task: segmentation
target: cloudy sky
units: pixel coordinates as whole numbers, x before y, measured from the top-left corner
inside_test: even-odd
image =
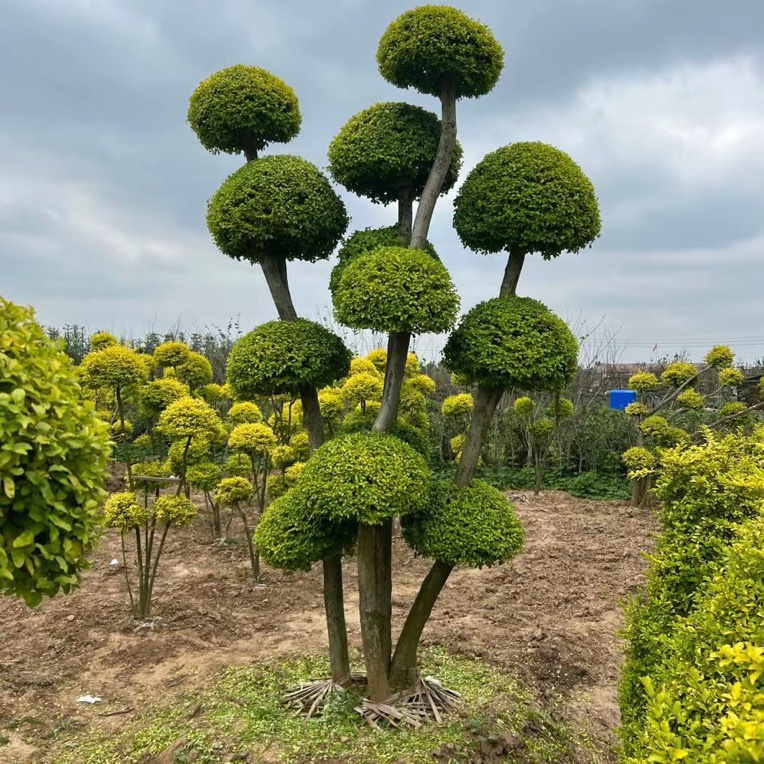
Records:
[[[0,11],[0,104],[0,295],[33,306],[47,325],[79,324],[134,335],[182,322],[187,326],[223,325],[238,315],[244,330],[275,316],[261,273],[248,264],[229,260],[214,249],[204,222],[207,199],[242,159],[205,153],[185,121],[188,96],[204,76],[235,63],[259,65],[285,79],[298,92],[303,116],[303,132],[291,143],[271,150],[299,154],[324,168],[328,142],[348,117],[377,101],[406,100],[437,110],[437,101],[389,86],[376,71],[376,45],[388,22],[414,3],[351,0],[2,0]],[[591,336],[583,348],[590,354],[614,333],[624,360],[640,360],[686,348],[697,358],[711,342],[727,339],[747,359],[764,357],[764,151],[764,2],[760,0],[472,0],[459,6],[490,26],[506,51],[506,68],[496,89],[482,99],[459,102],[459,131],[468,171],[486,152],[518,140],[544,140],[570,153],[594,182],[603,212],[603,235],[591,249],[550,262],[530,257],[518,292],[536,297]],[[464,250],[451,227],[452,199],[444,198],[436,212],[431,236],[459,288],[464,309],[497,293],[504,256],[483,256]],[[299,312],[312,318],[331,312],[327,283],[331,263],[294,265],[290,275]],[[394,222],[396,210],[372,205],[342,192],[355,228]],[[441,342],[425,337],[419,346],[425,355],[435,355]]]

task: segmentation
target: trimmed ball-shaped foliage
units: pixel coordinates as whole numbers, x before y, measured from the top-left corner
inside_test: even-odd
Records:
[[[118,344],[117,338],[112,334],[103,330],[102,332],[97,332],[90,336],[89,341],[89,345],[93,351],[99,351]]]
[[[283,393],[296,393],[303,387],[322,388],[347,375],[350,367],[351,352],[346,348],[341,338],[319,324],[303,319],[292,321],[273,321],[260,326],[236,342],[229,355],[227,363],[227,379],[237,397],[246,398]]]
[[[668,432],[670,428],[668,421],[663,417],[659,415],[651,415],[642,421],[639,426],[642,432],[649,437],[660,437]]]
[[[567,154],[551,146],[538,142],[521,142],[504,147],[488,154],[468,175],[454,203],[454,225],[463,244],[473,250],[482,253],[506,251],[538,252],[547,260],[558,256],[564,251],[577,252],[588,246],[599,236],[601,225],[599,209],[593,185],[580,168]]]
[[[426,397],[430,396],[435,392],[436,386],[435,380],[425,374],[417,374],[409,379],[406,384],[417,390]]]
[[[432,498],[427,511],[402,518],[403,534],[408,544],[420,554],[453,566],[461,565],[476,568],[505,563],[514,557],[521,549],[524,541],[524,531],[511,503],[499,490],[477,479],[470,486],[461,488],[444,481],[434,484]]]
[[[413,334],[445,332],[453,326],[459,306],[459,298],[446,268],[425,251],[400,247],[384,247],[357,259],[347,266],[333,294],[334,314],[340,323],[355,329],[370,329],[382,332],[404,332]]]
[[[387,362],[387,351],[383,348],[378,348],[371,351],[365,356],[367,360],[371,361],[380,373],[384,374]]]
[[[541,440],[549,436],[554,431],[554,423],[552,420],[545,417],[541,417],[530,424],[530,432],[533,437],[538,440]]]
[[[731,367],[734,360],[734,353],[728,346],[718,345],[710,349],[705,358],[706,364],[721,369]]]
[[[229,420],[235,425],[249,423],[258,423],[263,421],[263,416],[261,410],[255,403],[248,401],[242,401],[231,406],[228,415]]]
[[[222,506],[233,507],[250,502],[253,496],[254,490],[251,482],[242,476],[236,476],[222,479],[217,486],[215,494],[215,501]]]
[[[167,487],[170,483],[151,479],[147,480],[141,478],[163,478],[170,477],[171,472],[169,463],[153,460],[134,464],[131,469],[132,477],[132,484],[135,489],[146,491],[154,491],[155,489]]]
[[[211,363],[204,355],[192,351],[185,362],[178,366],[176,370],[177,378],[188,385],[192,389],[203,386],[211,382],[213,378],[213,371]]]
[[[669,364],[661,375],[661,382],[665,385],[678,387],[688,382],[694,377],[698,375],[698,370],[694,364],[680,361],[676,361]]]
[[[328,387],[319,391],[318,397],[321,414],[325,422],[337,424],[344,414],[344,401],[342,391],[338,388]]]
[[[356,231],[345,240],[337,253],[338,261],[331,273],[329,287],[332,295],[336,289],[347,266],[359,257],[372,252],[382,247],[407,247],[409,242],[402,240],[397,226],[378,228],[368,228]],[[381,354],[369,359],[383,372],[386,361],[386,349],[380,349],[369,354],[367,358],[374,353]],[[431,243],[427,242],[423,248],[438,260],[437,254]]]
[[[440,96],[445,81],[451,80],[455,84],[457,97],[478,97],[491,91],[498,80],[504,65],[504,52],[487,26],[471,18],[461,11],[448,6],[424,5],[405,12],[389,25],[378,44],[377,59],[380,72],[387,81],[401,88],[411,87],[422,93]]]
[[[124,532],[143,525],[147,522],[149,512],[139,503],[135,494],[131,492],[119,492],[111,495],[104,504],[104,517],[108,525]]]
[[[626,415],[634,417],[641,416],[646,416],[649,412],[649,407],[645,404],[641,402],[634,402],[629,404],[625,407],[624,412]]]
[[[252,66],[234,65],[217,72],[201,82],[191,96],[187,117],[189,123],[203,146],[213,153],[226,153],[255,152],[274,142],[287,143],[299,133],[301,120],[298,100],[293,89],[280,79],[264,69]]]
[[[444,399],[441,408],[442,415],[447,418],[452,418],[468,416],[471,413],[474,403],[472,395],[468,393],[463,393],[450,396]]]
[[[534,390],[555,392],[565,388],[572,381],[577,369],[577,340],[565,323],[541,303],[532,298],[497,298],[479,304],[467,313],[456,330],[450,335],[443,352],[445,364],[451,370],[486,388]]]
[[[254,537],[258,549],[268,564],[276,568],[287,570],[309,570],[313,563],[342,553],[343,549],[351,544],[357,532],[357,523],[351,519],[333,523],[312,513],[303,490],[298,486],[277,499],[267,508],[260,521]]]
[[[377,374],[362,373],[351,376],[346,380],[341,389],[342,398],[353,406],[362,402],[371,401],[377,401],[381,400],[383,389],[383,379]]]
[[[646,391],[658,389],[661,383],[655,374],[651,372],[637,372],[629,378],[627,385],[630,390],[641,391]]]
[[[704,408],[705,404],[705,397],[693,389],[687,389],[678,395],[676,401],[679,405],[692,410],[700,410]]]
[[[344,204],[320,170],[308,161],[296,156],[277,155],[250,162],[232,174],[221,186],[209,203],[207,215],[207,225],[218,248],[230,258],[258,263],[269,256],[310,261],[328,258],[345,232],[349,221]]]
[[[153,509],[157,522],[166,524],[177,527],[190,524],[195,518],[197,514],[197,510],[194,504],[187,497],[180,495],[175,496],[160,496],[154,503]]]
[[[732,402],[728,402],[719,408],[719,417],[725,417],[735,415],[735,416],[740,415],[748,409],[745,403],[736,401]]]
[[[380,524],[393,517],[423,510],[427,504],[430,472],[423,457],[408,444],[393,436],[360,432],[329,441],[316,451],[303,470],[300,484],[311,513],[325,516],[335,522],[351,519],[370,525]]]
[[[422,194],[437,152],[441,131],[441,122],[434,113],[410,104],[389,102],[377,104],[351,117],[331,142],[328,151],[330,172],[337,182],[351,192],[368,198],[377,203],[385,204],[397,201],[402,189],[410,190],[416,199]],[[444,181],[441,193],[447,193],[456,184],[463,154],[458,142],[452,155],[451,164]]]
[[[185,343],[178,341],[168,341],[156,347],[153,354],[153,358],[158,365],[162,367],[172,367],[176,368],[187,361],[192,351]]]
[[[122,389],[134,387],[143,383],[147,377],[146,369],[135,351],[121,345],[112,345],[100,350],[89,353],[83,360],[79,368],[80,379],[83,385],[92,389],[104,388],[113,389],[118,387]]]
[[[224,387],[215,383],[211,383],[204,386],[199,390],[197,392],[201,397],[209,403],[219,403],[227,400],[226,391]]]
[[[80,584],[80,574],[101,530],[100,504],[105,497],[104,484],[111,447],[106,425],[99,420],[91,402],[83,402],[81,388],[70,360],[35,322],[32,309],[17,306],[0,298],[0,593],[22,598],[31,606],[37,605],[44,595],[52,596],[61,591],[70,592]]]
[[[371,374],[372,376],[381,377],[382,375],[371,361],[366,358],[360,357],[356,357],[351,360],[349,375],[352,376],[363,373]]]
[[[575,405],[568,399],[560,397],[554,400],[548,409],[548,415],[554,418],[562,420],[571,418],[575,412]]]
[[[251,458],[246,453],[235,453],[227,458],[223,465],[223,471],[226,476],[231,477],[248,477],[252,475],[253,467]]]
[[[222,471],[220,467],[214,463],[209,461],[203,461],[188,468],[185,476],[187,481],[192,488],[203,491],[212,491],[222,478]]]
[[[295,433],[291,438],[289,445],[293,448],[298,457],[302,461],[306,461],[310,454],[309,435],[305,432]]]
[[[249,423],[236,426],[231,433],[228,440],[228,448],[239,450],[249,454],[265,455],[270,453],[277,443],[276,436],[270,427],[262,423]]]
[[[657,459],[655,455],[647,449],[643,447],[636,446],[629,449],[622,454],[621,459],[623,463],[630,472],[635,472],[652,469],[657,464]]]
[[[532,415],[534,410],[534,402],[529,396],[523,396],[516,399],[513,405],[514,412],[519,415],[528,417]]]
[[[422,373],[421,364],[417,356],[414,352],[407,353],[407,356],[404,371],[404,376],[407,380]]]
[[[221,423],[216,412],[202,399],[186,396],[171,403],[160,415],[158,426],[158,430],[170,439],[215,437],[220,427]]]
[[[141,388],[139,397],[141,406],[150,417],[157,416],[172,403],[189,395],[188,386],[173,378],[162,378],[150,382]]]
[[[719,385],[726,387],[735,387],[741,385],[745,378],[743,372],[738,369],[732,368],[724,368],[719,371]]]
[[[278,445],[273,449],[272,456],[272,464],[277,469],[284,469],[297,461],[297,454],[293,448],[288,445]]]

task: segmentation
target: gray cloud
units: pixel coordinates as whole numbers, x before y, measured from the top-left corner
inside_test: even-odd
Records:
[[[44,323],[78,323],[136,333],[177,320],[220,324],[239,313],[245,328],[274,315],[259,272],[216,253],[203,222],[207,199],[241,159],[204,153],[184,121],[188,96],[200,79],[221,67],[240,62],[265,66],[296,87],[304,116],[303,131],[293,143],[273,150],[300,154],[323,167],[328,141],[349,115],[379,100],[409,100],[436,110],[435,100],[395,89],[379,78],[374,59],[377,40],[388,22],[410,5],[356,0],[328,3],[233,0],[99,0],[6,0],[0,32],[0,64],[5,72],[0,130],[0,267],[3,295],[36,305]],[[764,115],[759,30],[764,27],[764,7],[759,0],[699,3],[688,0],[559,0],[553,4],[528,0],[509,4],[470,2],[468,12],[489,24],[507,51],[507,68],[496,90],[485,98],[460,104],[460,136],[470,168],[487,151],[514,140],[542,139],[568,150],[595,182],[603,209],[604,235],[591,251],[549,263],[531,260],[520,290],[544,300],[563,315],[607,320],[631,338],[663,337],[675,341],[755,335],[738,327],[738,316],[757,326],[763,321],[756,285],[764,281],[761,246],[763,232]],[[501,256],[484,257],[464,251],[450,225],[450,199],[444,199],[436,214],[431,235],[454,275],[465,308],[494,294],[503,265]],[[314,316],[327,310],[329,264],[297,265],[292,269],[293,290],[302,312]],[[343,194],[356,228],[393,222],[395,212]],[[441,340],[425,337],[420,345],[436,353]],[[764,342],[745,346],[748,355],[764,355]]]

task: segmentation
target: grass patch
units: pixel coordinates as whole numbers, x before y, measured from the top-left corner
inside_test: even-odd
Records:
[[[321,719],[294,718],[280,703],[281,692],[303,681],[328,674],[326,660],[312,657],[271,664],[230,668],[213,687],[202,694],[175,702],[172,707],[143,713],[138,721],[127,724],[118,736],[106,741],[93,732],[84,739],[61,740],[46,761],[61,764],[142,764],[182,737],[187,743],[174,760],[179,764],[186,761],[208,764],[225,761],[233,754],[249,754],[249,761],[297,764],[340,762],[346,764],[453,764],[482,761],[481,756],[506,755],[506,761],[548,763],[570,760],[572,749],[587,745],[585,740],[536,705],[531,695],[506,673],[481,661],[452,654],[440,648],[431,648],[423,655],[423,670],[462,694],[464,702],[459,714],[452,714],[439,724],[431,723],[418,730],[375,730],[364,723],[354,709],[360,698],[351,691],[337,698]]]

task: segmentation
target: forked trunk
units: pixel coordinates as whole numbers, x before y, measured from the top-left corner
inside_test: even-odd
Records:
[[[391,657],[391,588],[392,584],[391,555],[392,521],[388,520],[384,525],[372,526],[360,524],[358,539],[358,569],[359,607],[364,657],[366,668],[369,698],[375,702],[382,702],[390,696],[389,672]]]
[[[390,679],[393,690],[398,691],[414,684],[417,679],[417,655],[422,632],[430,617],[434,605],[454,567],[436,560],[423,582],[408,615],[398,640],[390,670]]]

